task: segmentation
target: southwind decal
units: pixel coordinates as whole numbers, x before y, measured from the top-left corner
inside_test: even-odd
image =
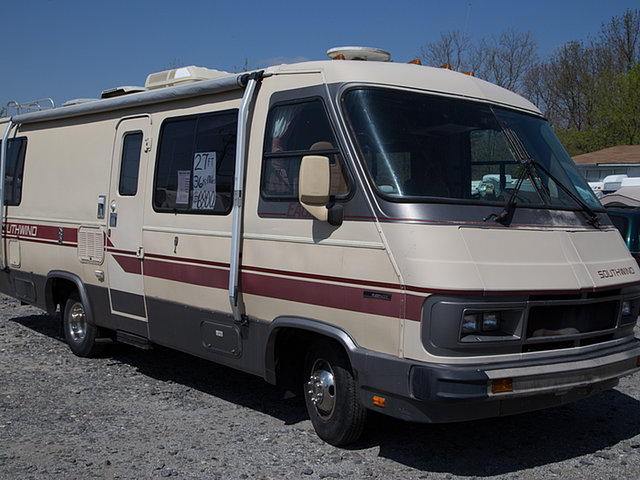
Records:
[[[6,234],[10,236],[33,237],[38,237],[38,225],[14,224],[8,224],[6,227]]]
[[[628,267],[615,268],[599,270],[597,271],[599,278],[603,279],[608,278],[613,278],[623,276],[633,275],[636,273],[633,267],[630,266]]]

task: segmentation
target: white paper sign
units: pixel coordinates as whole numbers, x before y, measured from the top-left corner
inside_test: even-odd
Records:
[[[189,193],[190,183],[191,171],[187,170],[180,170],[177,172],[178,178],[178,185],[176,197],[176,204],[188,204],[189,200]]]
[[[198,210],[213,210],[215,206],[216,196],[216,164],[217,157],[216,152],[199,152],[194,155],[193,166],[193,194],[191,208]]]

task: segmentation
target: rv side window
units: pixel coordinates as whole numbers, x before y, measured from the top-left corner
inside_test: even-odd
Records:
[[[177,213],[226,214],[230,212],[232,204],[237,118],[237,109],[218,113],[169,119],[163,125],[161,133],[156,167],[153,204],[155,211]]]
[[[27,142],[26,137],[21,137],[8,140],[7,157],[7,162],[5,170],[5,181],[4,186],[5,190],[4,199],[5,206],[16,206],[20,204],[21,198],[24,164]],[[0,148],[2,148],[2,143],[0,140]]]
[[[138,184],[139,168],[140,158],[143,136],[142,132],[126,133],[123,140],[123,144],[120,173],[119,188],[119,194],[123,196],[135,196],[137,192]]]
[[[322,102],[317,99],[314,100],[283,105],[276,105],[271,111],[267,122],[262,173],[261,192],[264,197],[270,200],[298,200],[298,178],[302,156],[307,155],[322,155],[330,158],[331,176],[331,196],[346,196],[349,190],[342,166],[343,162],[330,124]]]

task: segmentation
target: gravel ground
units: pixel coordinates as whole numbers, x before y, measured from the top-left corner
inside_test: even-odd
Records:
[[[300,399],[284,400],[278,390],[258,378],[166,349],[146,351],[119,345],[109,350],[108,356],[95,359],[75,358],[60,336],[59,319],[0,295],[0,479],[90,479],[115,478],[254,479],[305,478],[448,479],[476,478],[525,479],[640,479],[640,374],[623,379],[617,389],[559,408],[511,417],[448,425],[418,425],[372,415],[362,440],[348,449],[335,448],[317,439]]]

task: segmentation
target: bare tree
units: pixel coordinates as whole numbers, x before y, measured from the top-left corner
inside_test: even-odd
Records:
[[[467,61],[466,56],[470,41],[470,37],[459,31],[451,31],[449,32],[441,32],[441,37],[439,41],[429,43],[422,46],[420,55],[422,59],[428,64],[436,66],[449,65],[453,70],[460,71],[464,69]]]
[[[509,89],[521,91],[527,70],[537,59],[537,45],[532,32],[520,32],[514,29],[508,29],[500,34],[487,38],[483,38],[473,47],[471,43],[471,37],[459,31],[443,32],[439,41],[428,43],[421,48],[421,57],[428,64],[436,66],[447,64],[453,69],[459,71],[473,71],[475,75]]]
[[[521,32],[511,28],[488,39],[484,39],[475,47],[473,64],[476,75],[498,85],[511,90],[522,92],[527,70],[537,62],[537,44],[531,31]]]
[[[635,10],[627,9],[625,13],[619,17],[612,17],[611,21],[607,24],[603,23],[600,34],[602,47],[601,52],[601,58],[608,60],[609,66],[613,68],[615,73],[619,73],[629,71],[634,65],[640,61],[640,10]]]

